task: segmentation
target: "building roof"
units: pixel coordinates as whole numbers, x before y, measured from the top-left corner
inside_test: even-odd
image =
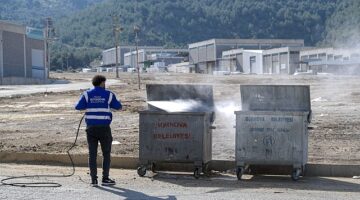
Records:
[[[26,30],[26,27],[17,23],[1,20],[0,21],[0,30],[12,32],[21,34],[25,34]]]
[[[315,48],[313,49],[303,50],[299,53],[302,55],[320,54],[324,54],[322,53],[328,54],[345,55],[360,54],[360,49],[342,48]]]
[[[161,49],[164,47],[160,46],[140,46],[137,48],[142,49],[148,49],[146,48],[153,49]],[[136,47],[137,46],[127,45],[120,45],[119,48],[128,48],[132,49],[131,48],[135,49]],[[104,52],[115,51],[115,47],[112,48],[104,50],[102,51]]]
[[[304,40],[302,39],[209,39],[211,40],[207,40],[189,44],[189,48],[193,48],[201,46],[209,45],[213,44],[224,45],[245,44],[280,44],[278,43],[285,44],[296,44],[302,46],[304,46]]]
[[[318,65],[337,65],[335,66],[344,65],[360,65],[360,58],[354,58],[356,59],[344,60],[315,60],[311,61],[310,59],[309,64],[309,65],[313,65],[311,66]]]
[[[274,54],[286,52],[293,51],[299,51],[299,52],[303,50],[307,50],[314,49],[314,47],[279,47],[281,48],[276,48],[264,50],[263,54],[266,55],[270,54]]]
[[[231,50],[223,51],[222,54],[222,56],[226,56],[231,55],[244,53],[248,52],[249,53],[259,53],[259,54],[263,53],[264,50],[255,50],[239,49],[233,49]]]
[[[5,31],[21,34],[27,34],[25,35],[29,38],[40,40],[43,40],[44,38],[44,34],[43,29],[40,29],[31,27],[27,27],[23,25],[16,23],[8,21],[0,20],[0,30]]]
[[[167,49],[161,48],[163,49],[138,49],[138,52],[143,52],[145,51],[147,53],[175,53],[184,52],[188,52],[188,49]],[[130,51],[132,52],[125,53],[124,56],[128,56],[132,54],[136,54],[136,51]]]

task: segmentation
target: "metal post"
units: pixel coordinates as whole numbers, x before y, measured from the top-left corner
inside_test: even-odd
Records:
[[[47,58],[48,52],[48,24],[46,20],[46,24],[44,34],[44,53],[45,51],[44,60],[44,79],[47,79],[48,77],[48,68],[47,70],[48,66],[47,62],[48,56]]]
[[[135,37],[136,47],[136,67],[138,75],[138,89],[141,89],[140,74],[139,62],[138,57],[139,57],[138,46],[138,41],[139,43],[138,37],[138,33],[140,30],[141,29],[137,26],[134,26]]]
[[[120,32],[124,29],[120,27],[119,18],[119,16],[114,14],[111,15],[113,21],[113,25],[114,39],[115,46],[116,64],[115,63],[116,71],[116,78],[119,78],[119,72],[118,68],[119,63],[118,46],[120,46]]]
[[[45,79],[48,78],[49,78],[51,62],[50,49],[50,42],[54,41],[57,38],[53,37],[55,36],[54,31],[53,22],[51,18],[49,17],[47,18],[46,19],[45,36],[45,64],[44,73]],[[46,70],[47,67],[47,72]],[[50,34],[51,33],[53,34]]]
[[[51,59],[50,61],[51,57],[50,56],[51,52],[49,43],[47,43],[47,47],[48,45],[47,49],[48,55],[47,54],[48,59],[47,57],[48,63],[48,72],[47,77],[50,78],[50,73],[51,63]]]
[[[67,73],[69,70],[69,54],[67,51],[66,56],[67,60],[66,67]]]
[[[3,41],[2,36],[3,32],[4,31],[0,30],[0,85],[4,84],[3,83],[3,76],[4,78],[3,71]]]
[[[24,55],[24,78],[27,78],[27,62],[26,47],[26,35],[25,33],[23,37],[23,41],[24,49],[23,48]]]
[[[46,60],[44,73],[47,75],[45,75],[47,79],[49,78],[50,70],[50,54],[49,43],[49,39],[50,33],[49,35],[50,29],[50,20],[51,20],[50,18],[46,18],[46,31],[45,36],[46,48],[45,46],[46,50]]]
[[[115,64],[116,70],[116,78],[119,78],[118,63],[119,62],[118,59],[118,46],[116,43],[115,47],[116,55],[116,66]],[[116,32],[115,34],[117,35]]]
[[[139,62],[139,58],[137,57],[139,57],[138,46],[138,37],[136,32],[136,64],[138,76],[138,88],[141,89],[140,74]]]

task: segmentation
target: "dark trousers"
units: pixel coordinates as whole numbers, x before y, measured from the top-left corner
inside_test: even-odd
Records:
[[[111,147],[113,138],[112,138],[110,126],[88,126],[86,130],[87,134],[87,138],[89,153],[89,161],[90,175],[92,179],[96,179],[97,177],[97,156],[98,142],[100,142],[102,151],[103,159],[102,167],[103,169],[103,178],[108,178],[109,176],[110,165],[111,159]]]

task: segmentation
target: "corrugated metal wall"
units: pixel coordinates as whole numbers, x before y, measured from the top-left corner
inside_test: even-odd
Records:
[[[213,43],[212,45],[208,45],[206,46],[207,50],[207,59],[208,61],[212,61],[216,60],[215,51],[215,47]]]
[[[209,44],[211,45],[207,45],[189,49],[189,62],[192,64],[196,64],[200,62],[215,61],[216,59],[215,52],[215,48],[214,44]]]
[[[272,57],[272,74],[279,74],[280,72],[279,58],[278,54],[273,54]]]
[[[263,67],[264,73],[272,73],[272,56],[270,55],[264,55],[263,58]]]
[[[7,31],[3,31],[3,57],[4,73],[4,77],[16,76],[19,77],[24,77],[24,35],[16,33],[12,33]]]
[[[102,57],[103,63],[103,65],[109,65],[115,63],[115,50],[110,50],[102,53],[103,59]]]
[[[116,62],[116,53],[115,48],[110,50],[104,51],[102,53],[102,57],[103,55],[102,62],[103,60],[103,65],[114,65]],[[125,63],[125,58],[124,54],[125,54],[131,51],[135,51],[135,48],[121,47],[118,48],[118,53],[119,65],[128,65],[126,64]]]
[[[244,72],[243,61],[243,56],[242,54],[238,54],[237,56],[236,54],[236,70],[242,72]]]
[[[225,45],[216,45],[216,58],[221,58],[222,56],[222,52],[228,50],[233,49],[235,49],[231,47],[233,46]]]
[[[289,67],[289,74],[294,74],[297,69],[301,69],[300,68],[299,60],[300,62],[299,55],[301,53],[297,52],[290,52],[290,55],[289,60],[290,58]]]
[[[131,60],[131,56],[124,56],[124,65],[130,65],[131,66],[132,65]],[[104,64],[105,64],[105,63],[104,62]]]
[[[288,74],[288,53],[286,52],[282,53],[279,54],[280,58],[279,63],[280,61],[280,74]]]
[[[198,54],[199,62],[203,62],[207,61],[207,58],[206,53],[207,53],[206,46],[201,46],[203,47],[199,47],[198,52],[199,56]]]
[[[189,60],[190,64],[198,63],[198,48],[193,48],[189,49]]]

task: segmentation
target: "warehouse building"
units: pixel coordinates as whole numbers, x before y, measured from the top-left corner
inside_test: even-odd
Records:
[[[171,64],[168,66],[168,70],[169,72],[178,73],[194,73],[195,66],[190,64],[188,63],[190,62],[182,62],[180,63]]]
[[[325,48],[318,48],[316,49],[304,50],[300,52],[301,67],[300,68],[302,72],[310,71],[315,74],[320,73],[329,73],[343,75],[360,75],[360,49],[347,49]]]
[[[47,69],[45,66],[45,45],[43,35],[43,30],[28,27],[3,21],[0,21],[0,76],[1,80],[0,84],[15,84],[38,83],[45,81],[47,78]]]
[[[102,67],[112,67],[116,65],[116,48],[112,48],[102,51]],[[124,64],[124,55],[129,52],[134,51],[136,50],[136,46],[121,46],[119,47],[118,48],[118,58],[119,66],[123,66]],[[158,46],[140,46],[137,48],[142,49],[161,49],[164,47]]]
[[[262,62],[262,54],[263,50],[251,50],[239,49],[235,49],[233,50],[223,51],[222,54],[222,58],[219,63],[221,63],[215,67],[215,71],[237,72],[240,72],[250,74],[261,74],[263,73]]]
[[[233,49],[243,49],[258,50],[262,50],[281,47],[304,47],[304,40],[286,39],[212,39],[195,43],[189,44],[189,60],[190,64],[194,64],[196,69],[197,73],[207,73],[211,74],[217,69],[219,64],[221,64],[220,60],[222,59],[222,52]]]
[[[145,49],[139,49],[138,52],[138,61],[140,69],[143,69],[151,67],[166,68],[168,65],[183,62],[188,60],[188,49],[151,49],[147,48]],[[124,54],[124,64],[125,66],[129,66],[132,68],[136,68],[137,51],[134,51]]]
[[[304,47],[280,47],[282,48],[277,48],[266,50],[263,51],[263,72],[267,74],[287,74],[291,75],[300,70],[300,51],[303,50],[310,49],[312,48]]]

